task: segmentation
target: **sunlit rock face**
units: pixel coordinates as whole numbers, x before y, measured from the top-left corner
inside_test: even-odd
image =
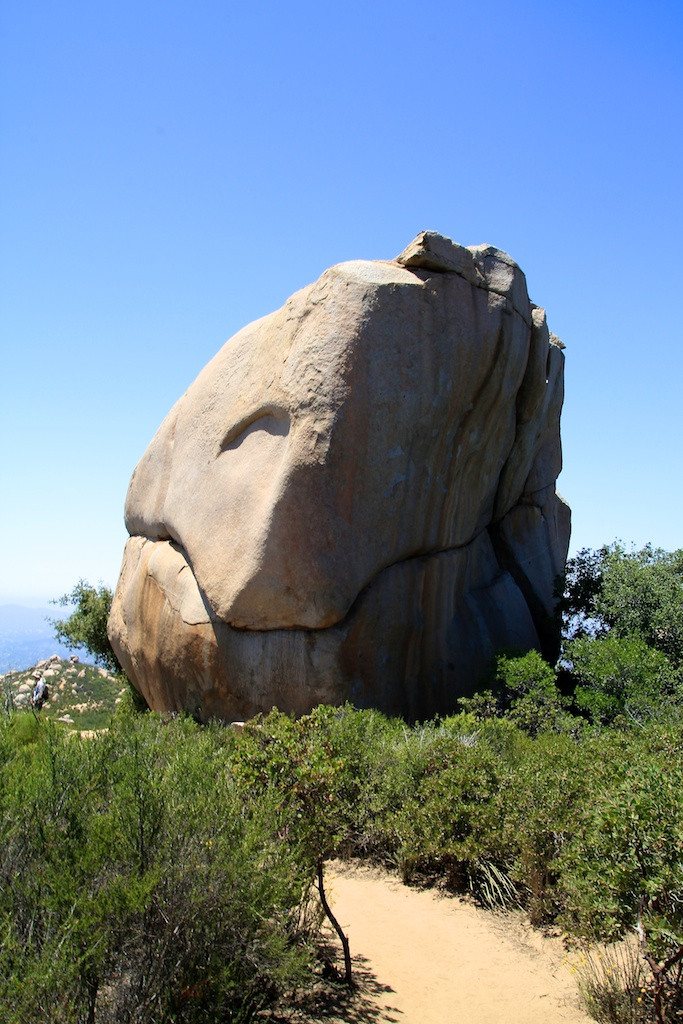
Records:
[[[201,718],[243,719],[273,706],[301,714],[319,702],[350,702],[415,719],[451,710],[483,680],[498,650],[539,648],[552,655],[556,644],[553,585],[566,560],[571,515],[554,488],[561,465],[559,421],[563,395],[563,351],[548,331],[543,310],[529,302],[524,275],[509,256],[489,246],[464,248],[435,233],[423,233],[394,261],[341,263],[289,299],[283,308],[243,329],[223,347],[169,413],[132,476],[125,510],[129,534],[109,625],[111,642],[130,678],[155,710],[187,710]]]

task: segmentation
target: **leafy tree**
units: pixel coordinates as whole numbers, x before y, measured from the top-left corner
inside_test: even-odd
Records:
[[[606,635],[592,638],[580,637],[568,643],[566,653],[572,664],[574,676],[578,682],[574,695],[574,702],[580,711],[586,713],[592,722],[604,725],[613,724],[620,717],[640,722],[653,717],[665,706],[670,705],[677,691],[677,678],[673,667],[664,654],[650,646],[638,635],[622,637],[611,631]]]
[[[600,596],[597,602],[598,610],[607,625],[621,636],[639,636],[651,647],[666,655],[672,664],[678,667],[683,666],[683,548],[671,553],[648,546],[639,551],[627,553],[619,545],[613,545],[606,557]]]
[[[628,551],[617,542],[596,551],[584,549],[568,562],[561,608],[564,620],[565,641],[562,666],[568,668],[576,686],[574,696],[576,707],[594,723],[606,725],[625,720],[640,722],[680,705],[683,676],[683,549],[670,553],[648,545],[639,550]]]
[[[558,607],[561,614],[565,638],[572,639],[578,636],[592,635],[605,629],[606,625],[598,609],[598,601],[602,593],[604,567],[609,550],[606,545],[595,551],[588,548],[581,549],[577,555],[567,561],[561,594]]]
[[[675,667],[683,666],[683,548],[671,553],[647,545],[640,550],[627,551],[617,542],[596,550],[583,549],[567,563],[564,593],[560,602],[566,638],[570,640],[583,636],[598,636],[610,631],[621,637],[639,637],[651,647],[667,656]]]
[[[113,596],[111,590],[101,584],[96,588],[81,578],[71,591],[52,602],[64,607],[75,606],[75,610],[65,619],[50,620],[55,630],[55,638],[71,649],[85,648],[92,656],[97,664],[115,673],[122,671],[107,636],[107,624]]]

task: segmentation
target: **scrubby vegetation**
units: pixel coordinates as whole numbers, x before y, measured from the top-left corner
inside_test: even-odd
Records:
[[[111,1021],[142,1022],[248,1020],[282,988],[292,987],[305,976],[312,923],[308,921],[310,864],[305,846],[285,839],[288,824],[274,792],[247,805],[231,767],[232,735],[221,729],[202,729],[183,719],[165,725],[157,717],[120,714],[110,731],[86,741],[28,713],[13,716],[0,726],[0,761],[2,765],[0,877],[0,1003],[3,1020],[24,1024]]]
[[[0,1006],[8,1024],[250,1020],[275,997],[310,982],[320,968],[315,948],[321,914],[314,883],[324,857],[365,857],[397,869],[408,883],[439,883],[493,905],[520,905],[538,925],[554,923],[579,940],[606,941],[633,934],[639,959],[630,992],[594,972],[583,984],[594,1013],[607,1021],[673,1021],[683,1015],[683,734],[681,598],[683,557],[650,551],[627,553],[617,546],[580,554],[570,565],[564,600],[566,641],[558,674],[535,653],[499,658],[490,688],[463,702],[460,714],[411,727],[373,711],[320,707],[298,721],[275,711],[240,731],[135,713],[124,700],[108,732],[87,741],[32,713],[10,714],[0,721]]]
[[[248,724],[240,735],[220,727],[202,728],[188,720],[120,712],[108,733],[86,742],[26,713],[4,720],[0,729],[1,772],[0,1005],[13,1006],[8,1022],[247,1020],[269,999],[311,978],[315,960],[312,942],[320,919],[312,896],[318,856],[368,856],[398,869],[407,881],[441,881],[456,891],[469,890],[486,903],[518,902],[538,924],[556,921],[574,935],[607,940],[641,927],[646,951],[659,964],[677,953],[683,932],[683,724],[671,720],[625,730],[586,728],[530,735],[507,718],[479,720],[470,712],[410,729],[375,712],[321,707],[297,722],[277,712]],[[674,970],[663,980],[663,991],[676,999]]]

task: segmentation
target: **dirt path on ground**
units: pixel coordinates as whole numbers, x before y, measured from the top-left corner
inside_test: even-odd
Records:
[[[326,885],[332,907],[349,939],[359,991],[354,999],[340,998],[336,1003],[305,1014],[301,1009],[288,1019],[304,1022],[325,1021],[329,1024],[483,1024],[595,1024],[579,1007],[576,983],[560,940],[544,937],[529,927],[522,914],[498,914],[476,908],[466,901],[402,885],[398,879],[372,868],[334,864],[326,867]]]

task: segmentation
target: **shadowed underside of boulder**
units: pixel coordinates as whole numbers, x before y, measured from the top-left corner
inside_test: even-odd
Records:
[[[556,651],[553,584],[564,565],[569,539],[569,510],[554,488],[561,466],[559,422],[563,396],[563,351],[547,329],[544,311],[529,302],[524,275],[509,256],[489,246],[464,248],[435,233],[422,233],[395,261],[345,263],[327,270],[318,281],[292,296],[282,309],[246,327],[224,346],[170,412],[133,474],[125,510],[129,534],[109,625],[111,642],[131,680],[156,710],[187,710],[201,718],[242,719],[274,706],[301,714],[320,702],[343,701],[415,719],[454,709],[457,697],[474,692],[500,649]]]

